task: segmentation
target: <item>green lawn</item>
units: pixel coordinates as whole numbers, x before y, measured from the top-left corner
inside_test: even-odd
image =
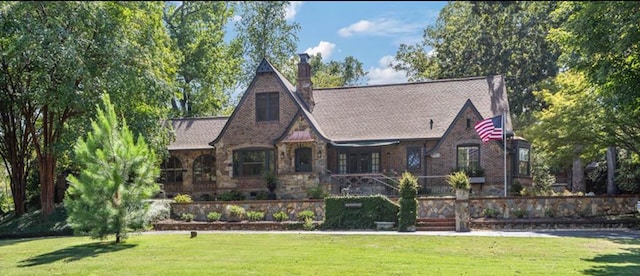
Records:
[[[110,242],[102,242],[83,237],[64,237],[11,240],[0,240],[0,274],[5,275],[462,275],[637,275],[640,270],[640,240],[615,240],[588,238],[565,238],[487,237],[456,236],[452,237],[403,235],[322,235],[300,234],[199,233],[198,237],[191,239],[188,234],[132,235],[125,243],[115,245]]]

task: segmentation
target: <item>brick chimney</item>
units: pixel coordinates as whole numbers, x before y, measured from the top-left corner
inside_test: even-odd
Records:
[[[311,81],[311,66],[309,63],[310,55],[303,53],[299,54],[300,60],[298,64],[297,88],[297,92],[306,104],[310,112],[312,112],[315,105],[313,95],[313,85]]]

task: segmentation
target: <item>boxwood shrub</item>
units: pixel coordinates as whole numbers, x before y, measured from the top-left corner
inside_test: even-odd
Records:
[[[323,229],[376,229],[375,221],[387,221],[397,223],[397,215],[399,211],[399,206],[384,196],[380,195],[372,196],[349,196],[329,197],[325,198],[325,220],[323,224]]]

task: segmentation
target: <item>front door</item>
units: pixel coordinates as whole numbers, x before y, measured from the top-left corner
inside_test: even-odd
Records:
[[[349,173],[370,173],[371,171],[371,154],[369,153],[350,153],[349,156]]]

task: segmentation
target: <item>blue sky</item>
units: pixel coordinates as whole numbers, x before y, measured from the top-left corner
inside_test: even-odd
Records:
[[[286,16],[288,21],[300,23],[299,37],[297,53],[305,52],[311,54],[322,53],[325,62],[333,60],[341,61],[348,56],[352,56],[363,63],[364,70],[369,72],[366,80],[368,84],[375,84],[398,83],[406,82],[406,75],[402,72],[397,72],[386,66],[392,61],[401,43],[414,44],[422,40],[423,31],[429,25],[434,24],[441,9],[446,5],[445,1],[438,2],[380,1],[361,2],[353,1],[292,1]]]

